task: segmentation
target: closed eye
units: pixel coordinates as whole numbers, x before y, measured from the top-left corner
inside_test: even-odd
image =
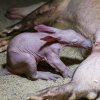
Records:
[[[77,41],[79,40],[75,39],[71,41],[73,42],[71,43],[75,43],[74,44],[79,42]]]

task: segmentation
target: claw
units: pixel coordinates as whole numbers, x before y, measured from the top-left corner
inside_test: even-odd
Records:
[[[95,92],[91,92],[87,95],[87,99],[92,100],[96,99],[97,95],[97,93]]]
[[[76,96],[76,94],[74,92],[71,96],[71,98],[70,96],[68,100],[75,100]]]
[[[100,100],[100,97],[96,99],[96,100]]]
[[[34,96],[32,97],[28,97],[27,100],[43,100],[43,98],[42,97]]]

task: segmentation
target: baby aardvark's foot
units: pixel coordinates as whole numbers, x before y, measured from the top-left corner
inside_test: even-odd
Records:
[[[62,78],[60,75],[54,74],[50,72],[46,72],[38,71],[37,72],[36,78],[38,79],[51,80],[55,80],[59,78]]]

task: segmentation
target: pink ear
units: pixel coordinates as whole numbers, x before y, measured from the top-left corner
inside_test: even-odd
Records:
[[[55,33],[54,29],[55,28],[51,27],[44,25],[38,25],[33,28],[39,32],[44,32],[51,33]]]
[[[46,37],[39,39],[42,40],[49,42],[53,42],[58,40],[58,39],[52,36],[46,36]]]

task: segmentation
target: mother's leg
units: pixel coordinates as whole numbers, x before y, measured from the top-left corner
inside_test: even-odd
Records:
[[[41,1],[40,3],[31,5],[26,7],[10,8],[6,13],[6,17],[10,18],[11,19],[21,19],[28,15],[29,14],[33,11],[35,10],[44,4],[46,2]]]

